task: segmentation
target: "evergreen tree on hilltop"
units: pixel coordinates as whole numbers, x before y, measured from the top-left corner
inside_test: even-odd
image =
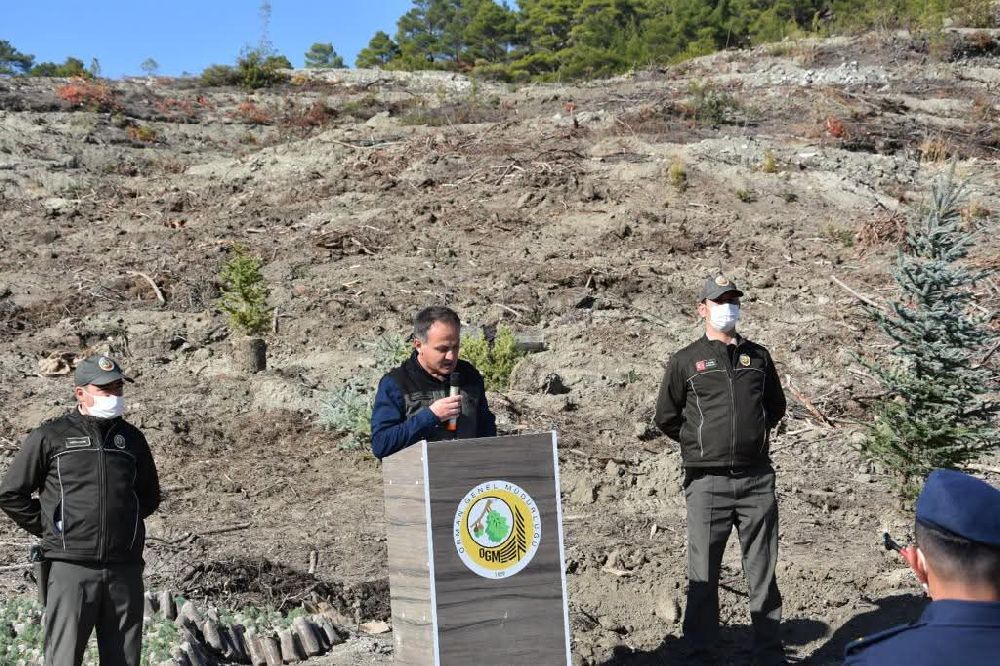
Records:
[[[371,39],[368,45],[359,52],[355,64],[358,68],[384,67],[400,55],[400,48],[385,31],[378,31]]]
[[[983,274],[962,263],[974,241],[973,234],[964,228],[961,210],[964,188],[954,182],[954,170],[934,185],[929,203],[920,223],[911,227],[893,273],[901,295],[888,311],[867,308],[883,332],[896,342],[891,358],[881,362],[869,358],[864,363],[877,377],[890,397],[876,409],[875,419],[861,450],[896,474],[902,496],[915,496],[926,473],[937,467],[957,467],[997,447],[997,404],[989,398],[990,370],[975,364],[983,349],[994,345],[998,335],[983,326],[982,319],[972,314],[973,286]]]
[[[35,59],[33,55],[26,54],[22,53],[9,42],[5,40],[0,40],[0,75],[8,75],[25,74],[32,68]]]
[[[329,69],[331,68],[342,69],[347,67],[342,57],[336,53],[332,43],[322,43],[318,42],[311,45],[310,49],[305,53],[304,58],[305,68],[316,69]]]

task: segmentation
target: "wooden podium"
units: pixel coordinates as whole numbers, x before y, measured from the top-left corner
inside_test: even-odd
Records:
[[[431,664],[531,664],[535,666],[571,663],[556,434],[549,433],[415,444],[383,460],[383,466],[395,663],[424,666]]]

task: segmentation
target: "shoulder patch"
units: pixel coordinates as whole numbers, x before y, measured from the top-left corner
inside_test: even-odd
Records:
[[[904,632],[915,628],[920,625],[900,625],[865,637],[861,637],[849,643],[845,649],[845,655],[855,654],[874,644]]]

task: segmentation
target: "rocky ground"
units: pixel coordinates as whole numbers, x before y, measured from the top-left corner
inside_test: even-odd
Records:
[[[360,622],[389,619],[380,464],[319,422],[325,392],[371,371],[380,334],[406,334],[410,313],[431,302],[448,302],[471,327],[501,324],[544,336],[547,350],[530,355],[516,371],[509,391],[490,395],[504,431],[559,428],[574,659],[587,664],[683,663],[672,646],[679,633],[685,581],[684,511],[676,446],[650,428],[655,393],[668,355],[700,334],[693,301],[703,276],[722,269],[746,289],[744,334],[770,347],[789,395],[790,412],[773,445],[782,525],[780,574],[790,655],[799,662],[836,663],[846,641],[918,615],[923,601],[913,578],[878,542],[884,528],[904,539],[912,524],[883,473],[861,458],[854,447],[878,390],[854,354],[886,355],[889,346],[840,283],[872,298],[892,298],[891,266],[902,223],[952,161],[968,185],[968,225],[980,238],[969,261],[992,270],[998,266],[998,64],[995,32],[951,33],[946,46],[901,33],[784,43],[583,85],[496,86],[443,74],[297,73],[287,85],[251,94],[165,79],[110,82],[110,96],[74,105],[63,81],[0,79],[0,397],[0,472],[27,429],[71,406],[70,385],[57,360],[97,349],[116,354],[139,381],[129,388],[129,417],[148,434],[167,497],[147,527],[149,584],[228,607],[252,604],[287,608],[326,598]],[[267,372],[247,376],[230,361],[231,337],[217,305],[219,268],[235,242],[262,256],[276,312]],[[735,536],[724,561],[721,664],[748,661],[749,620]],[[388,663],[392,641],[381,635],[352,640],[321,663]],[[0,563],[20,563],[29,540],[0,520]],[[978,307],[996,313],[1000,290],[992,278],[977,291]],[[3,595],[31,593],[19,571],[0,573]],[[569,391],[550,395],[542,378],[556,372]]]

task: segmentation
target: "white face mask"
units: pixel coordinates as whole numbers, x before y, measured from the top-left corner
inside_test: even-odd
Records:
[[[114,418],[122,416],[125,410],[124,398],[121,396],[91,396],[94,402],[92,406],[88,408],[88,415],[99,418]]]
[[[709,321],[713,328],[724,333],[728,333],[734,330],[736,325],[740,318],[740,305],[733,303],[723,303],[719,304],[714,304],[709,306]]]

